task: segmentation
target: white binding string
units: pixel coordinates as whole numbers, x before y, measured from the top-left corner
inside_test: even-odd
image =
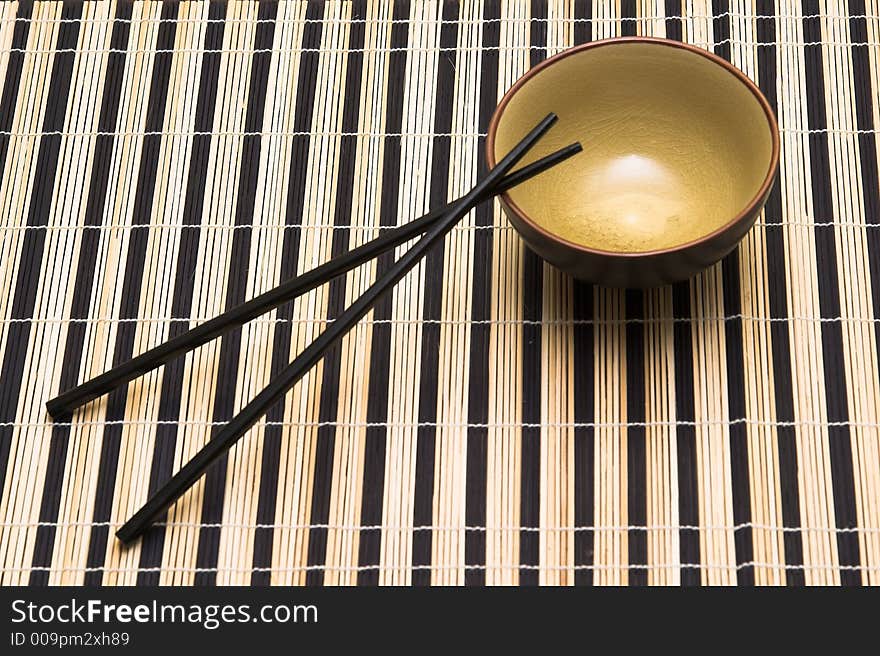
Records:
[[[13,17],[0,20],[0,24],[18,21],[37,24],[91,23],[152,23],[199,24],[222,23],[241,25],[268,23],[280,25],[327,24],[359,24],[368,22],[374,25],[413,24],[442,24],[450,21],[436,19],[354,18],[281,18],[270,19],[248,18],[164,18],[159,15],[146,15],[141,17],[123,18],[114,16],[75,18],[53,18]],[[867,14],[848,16],[835,16],[824,14],[781,14],[768,16],[730,11],[713,14],[690,14],[674,17],[657,15],[634,17],[542,17],[477,18],[473,19],[459,18],[454,21],[458,25],[497,23],[517,24],[522,23],[615,23],[663,20],[709,20],[726,17],[749,20],[791,20],[814,19],[837,20],[864,19],[875,20],[878,16]]]
[[[368,571],[446,571],[479,570],[496,571],[500,570],[569,571],[586,570],[609,571],[644,570],[650,571],[687,569],[706,570],[737,571],[748,568],[808,571],[862,571],[869,572],[880,571],[880,566],[819,564],[797,565],[752,561],[735,564],[661,563],[648,565],[626,563],[603,565],[531,565],[504,563],[484,565],[480,564],[420,565],[406,563],[346,566],[328,565],[312,565],[273,567],[183,567],[178,566],[135,568],[113,567],[53,567],[49,566],[11,567],[0,570],[7,573],[41,571],[53,573],[84,573],[95,572],[136,574],[143,572],[172,573],[216,573],[244,574],[256,572],[287,573],[309,571],[353,572]]]
[[[275,426],[295,428],[311,428],[336,427],[362,429],[371,428],[391,428],[402,429],[423,428],[491,429],[546,428],[551,429],[592,428],[596,429],[619,428],[670,428],[682,426],[695,427],[742,425],[769,427],[841,427],[880,428],[880,422],[802,420],[798,421],[776,421],[745,418],[726,419],[680,420],[658,420],[643,422],[564,422],[518,423],[508,422],[490,423],[397,421],[391,422],[304,421],[259,421],[256,426]],[[226,422],[198,420],[131,420],[80,420],[69,422],[38,421],[28,422],[0,422],[0,427],[31,428],[94,426],[102,427],[112,425],[149,427],[163,425],[203,427],[223,426]],[[44,435],[48,440],[52,435]]]
[[[549,56],[564,51],[565,47],[549,48],[545,46],[499,45],[500,46],[436,47],[368,47],[352,49],[344,48],[302,48],[298,47],[276,48],[217,48],[213,49],[197,48],[134,48],[130,49],[118,48],[48,48],[34,49],[10,47],[0,49],[0,53],[18,53],[34,55],[53,55],[63,53],[72,53],[80,55],[100,55],[114,53],[124,54],[128,56],[139,55],[169,54],[182,55],[213,53],[249,55],[263,53],[294,55],[300,53],[311,52],[325,54],[376,53],[391,53],[395,52],[424,53],[454,52],[459,53],[482,53],[486,51],[514,52],[539,50]],[[801,48],[811,46],[821,46],[839,48],[866,47],[878,46],[876,42],[853,42],[845,43],[826,41],[762,43],[752,41],[728,39],[709,42],[692,42],[688,44],[707,50],[716,46],[726,44],[760,48]]]
[[[97,230],[102,231],[127,230],[190,230],[194,229],[215,230],[251,230],[255,231],[266,230],[290,230],[309,231],[332,230],[370,233],[376,231],[391,230],[400,226],[377,225],[369,226],[357,226],[321,224],[307,224],[297,225],[276,223],[272,224],[238,224],[234,225],[213,223],[199,224],[162,223],[134,225],[134,224],[116,224],[95,225],[45,225],[41,226],[27,225],[7,226],[0,228],[0,233],[32,230],[61,231]],[[806,221],[756,221],[755,225],[766,227],[782,227],[807,228],[826,227],[869,229],[880,228],[880,219],[875,223],[836,221],[810,222]],[[482,230],[501,231],[514,231],[515,227],[508,225],[457,225],[452,230],[462,232]]]
[[[140,131],[106,131],[96,130],[70,131],[37,131],[25,132],[0,130],[0,134],[14,138],[35,138],[45,136],[59,136],[67,138],[108,136],[128,138],[151,136],[184,137],[202,136],[223,137],[246,137],[251,136],[274,137],[301,137],[324,138],[352,137],[391,138],[458,138],[462,139],[485,138],[487,133],[477,132],[442,133],[428,132],[405,132],[357,131],[353,132],[337,131],[279,131],[273,130],[255,131],[235,130],[203,131],[194,130]],[[816,128],[811,129],[782,127],[778,130],[783,133],[802,134],[844,134],[849,135],[872,134],[880,134],[880,130],[868,129]]]
[[[507,532],[518,533],[522,532],[535,533],[626,532],[684,531],[695,532],[701,531],[736,532],[748,529],[789,533],[855,533],[880,534],[880,527],[787,527],[746,522],[734,525],[656,525],[541,527],[515,526],[438,526],[434,525],[412,526],[377,525],[287,524],[258,523],[254,524],[236,523],[162,522],[157,522],[152,525],[174,529],[183,528],[216,528],[234,530],[270,529],[275,530],[322,530],[348,532],[384,531],[393,532],[473,532],[484,533]],[[57,522],[0,522],[0,528],[105,528],[114,529],[121,526],[123,522],[92,522],[61,521]]]
[[[864,317],[760,317],[741,314],[721,316],[670,317],[656,317],[613,319],[543,319],[539,320],[513,319],[462,320],[444,319],[362,319],[359,325],[442,325],[461,326],[484,325],[537,325],[541,326],[556,325],[562,326],[585,325],[610,326],[635,324],[706,323],[737,321],[753,323],[789,323],[798,322],[807,323],[880,324],[880,318]],[[148,317],[142,318],[93,317],[76,319],[40,317],[36,318],[0,318],[0,324],[18,323],[41,324],[111,324],[134,323],[142,324],[159,323],[204,322],[209,318]],[[330,324],[335,320],[331,318],[275,318],[254,318],[247,325],[262,323],[289,323],[299,325],[319,325]]]

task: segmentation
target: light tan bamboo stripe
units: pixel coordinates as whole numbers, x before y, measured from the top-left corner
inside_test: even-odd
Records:
[[[441,310],[444,316],[454,317],[453,323],[440,325],[437,417],[453,417],[466,422],[468,409],[467,386],[462,383],[469,379],[470,332],[464,329],[471,317],[471,284],[473,264],[471,231],[454,233],[447,239],[443,267],[445,283]],[[463,585],[464,578],[465,548],[465,512],[467,461],[467,432],[438,426],[435,437],[433,514],[436,519],[461,530],[434,532],[432,536],[432,561],[458,568],[432,575],[432,584]],[[471,46],[479,46],[480,30],[467,29],[466,25],[458,25],[457,46],[468,51],[455,61],[456,74],[453,98],[452,133],[478,123],[478,101],[481,54],[470,51]],[[463,141],[455,140],[450,145],[450,159],[463,164],[449,170],[448,201],[463,195],[475,184],[479,142],[471,140]],[[459,4],[459,19],[467,20],[479,15],[480,7],[471,1]],[[473,225],[473,214],[464,221]],[[410,486],[413,491],[417,482],[413,479]]]
[[[754,0],[731,0],[715,15],[711,0],[614,2],[549,0],[535,17],[531,0],[381,1],[279,4],[273,21],[254,2],[228,3],[219,47],[205,45],[218,23],[205,2],[132,3],[125,48],[112,44],[118,6],[111,0],[84,4],[80,20],[63,19],[61,2],[35,3],[30,20],[20,19],[18,2],[0,4],[0,85],[13,84],[17,95],[0,132],[0,352],[0,436],[9,452],[0,495],[0,584],[106,584],[302,584],[461,585],[476,579],[490,585],[542,584],[677,585],[694,577],[703,585],[880,582],[880,321],[871,269],[880,218],[868,211],[880,155],[880,5],[869,0],[859,16],[842,0],[820,0],[817,12],[787,0],[765,17]],[[132,381],[119,408],[104,399],[81,408],[70,421],[52,422],[44,408],[77,362],[76,380],[86,380],[113,366],[117,341],[131,333],[134,355],[168,339],[177,282],[192,283],[192,304],[183,320],[193,325],[222,311],[239,276],[247,299],[279,284],[284,257],[301,273],[329,259],[335,239],[352,248],[382,233],[383,204],[392,198],[398,224],[427,212],[439,176],[451,201],[475,184],[487,128],[480,113],[487,92],[493,105],[528,68],[535,52],[557,53],[579,42],[582,29],[595,40],[625,33],[666,37],[674,25],[686,42],[728,51],[732,63],[765,88],[775,88],[781,143],[778,204],[765,211],[731,258],[683,284],[644,291],[641,318],[628,317],[626,291],[594,287],[589,318],[576,317],[576,282],[544,263],[538,317],[526,313],[526,248],[495,202],[488,227],[469,214],[450,234],[433,268],[421,263],[395,287],[388,317],[369,315],[339,344],[339,376],[320,363],[285,397],[282,419],[260,420],[227,455],[220,516],[206,519],[204,478],[171,508],[156,552],[122,547],[112,532],[147,499],[159,436],[174,435],[173,470],[190,460],[217,425],[218,389],[232,392],[234,413],[269,384],[274,358],[289,362],[332,322],[329,285],[296,299],[290,319],[275,310],[242,328],[235,381],[224,378],[220,339],[183,356],[179,413],[163,417],[163,368]],[[210,128],[196,116],[200,83],[211,58],[219,62]],[[347,306],[376,279],[373,261],[345,275],[342,300]],[[264,57],[268,67],[264,111],[249,121],[257,63]],[[474,317],[475,274],[484,264],[491,279],[487,316]],[[52,74],[69,57],[72,67],[65,105],[52,108]],[[99,118],[109,84],[120,85],[118,112],[109,131]],[[101,216],[86,211],[96,171],[108,175]],[[200,239],[191,281],[178,269],[191,229]],[[153,154],[157,168],[150,207],[138,207],[138,194]],[[148,101],[167,76],[168,89],[157,130]],[[538,463],[523,460],[524,433],[539,434]],[[439,317],[425,321],[427,284],[437,284]],[[477,326],[489,334],[486,362],[473,360]],[[433,466],[418,468],[423,435],[433,437]],[[338,203],[351,191],[349,224],[334,225]],[[470,460],[469,441],[485,434],[485,462]],[[207,146],[205,180],[193,177],[194,155]],[[187,216],[188,192],[204,196],[199,216]],[[628,391],[644,392],[644,413],[632,414]],[[449,145],[448,171],[436,169],[437,144]],[[822,311],[829,288],[840,298],[836,317]],[[280,445],[277,484],[263,462]],[[645,350],[628,359],[627,339],[640,334]],[[58,146],[57,163],[37,166],[50,143]],[[852,458],[839,462],[835,440],[849,440]],[[132,293],[122,289],[133,265],[142,281]],[[417,491],[432,490],[426,510],[416,513]],[[35,200],[47,200],[48,215],[34,224]],[[844,399],[845,420],[829,415],[833,399]],[[528,380],[529,353],[539,354],[540,372]],[[644,433],[644,471],[631,465]],[[522,513],[537,492],[537,524]],[[450,89],[439,93],[439,75],[451,65]],[[59,50],[59,36],[75,28],[76,41]],[[837,265],[822,261],[823,242],[832,245]],[[481,239],[491,241],[490,261],[479,262]],[[350,64],[356,60],[360,82],[351,96]],[[427,408],[422,386],[436,387],[436,403]],[[739,277],[739,295],[730,308],[731,274]],[[768,58],[776,64],[776,79],[761,79]],[[252,200],[241,204],[246,180],[255,180]],[[486,30],[498,30],[499,45],[486,48]],[[379,359],[382,335],[390,335],[388,359]],[[388,123],[394,103],[401,106],[401,124]],[[291,199],[302,196],[302,215],[290,214]],[[322,398],[335,400],[335,413],[321,413]],[[870,98],[868,121],[858,111],[862,96]],[[690,314],[678,317],[675,305],[685,296]],[[586,506],[593,521],[578,522],[576,510]],[[825,157],[831,176],[813,177]],[[819,62],[824,88],[809,78]],[[143,266],[127,259],[142,245]],[[592,370],[591,392],[577,373]],[[540,398],[538,419],[524,403]],[[824,101],[819,126],[809,112]],[[100,162],[100,143],[110,143],[110,156]],[[789,359],[780,358],[780,336],[788,343]],[[580,329],[593,335],[583,354]],[[455,46],[440,46],[451,27]],[[776,43],[759,42],[770,26]],[[437,353],[436,372],[422,360]],[[233,244],[250,244],[244,260]],[[694,417],[681,416],[692,396]],[[451,112],[440,130],[436,112]],[[645,561],[633,560],[644,539]],[[114,479],[110,498],[100,480]],[[260,146],[253,166],[248,144]],[[748,498],[733,497],[747,481]],[[170,48],[159,38],[174,29]],[[257,38],[270,28],[271,46]],[[352,167],[352,189],[341,174]]]
[[[763,424],[746,427],[748,438],[749,487],[751,495],[750,516],[762,524],[775,527],[783,525],[777,444],[776,435],[772,427]],[[757,323],[742,322],[744,361],[731,366],[742,367],[744,374],[744,393],[748,415],[772,421],[776,419],[774,382],[776,374],[770,364],[773,356],[769,322]],[[759,227],[751,231],[741,246],[738,260],[743,312],[764,318],[771,316],[768,282],[766,239],[765,229]],[[768,530],[756,530],[752,532],[753,553],[756,560],[773,563],[784,563],[784,545],[782,532]],[[732,48],[732,60],[753,79],[758,80],[757,48],[735,45]],[[764,585],[782,585],[786,581],[784,568],[755,568],[755,582]],[[753,43],[758,41],[756,19],[743,18],[731,21],[731,35],[742,35]],[[742,2],[733,2],[733,6],[743,9]],[[752,362],[761,363],[760,367],[753,366]]]
[[[521,359],[522,332],[514,326],[505,325],[491,331],[489,365],[489,414],[486,503],[487,507],[486,525],[519,524],[521,459],[522,442],[520,432],[507,424],[518,424],[522,419]],[[520,287],[522,258],[521,243],[516,235],[505,235],[493,240],[492,291],[492,317],[521,319],[523,314]],[[490,532],[486,537],[486,583],[490,585],[509,585],[518,583],[519,535]],[[526,43],[529,24],[520,21],[528,12],[522,3],[503,3],[501,8],[500,43],[507,45]],[[501,48],[499,52],[498,97],[528,68],[527,52],[520,50],[508,51]]]
[[[796,421],[824,421],[825,394],[820,331],[816,327],[789,325],[792,354],[791,381]],[[813,503],[801,505],[802,525],[833,526],[833,501],[829,495],[830,464],[826,445],[827,433],[814,423],[797,427],[799,469],[804,473],[799,477],[801,498],[811,499]],[[800,285],[788,287],[790,315],[818,316],[818,287],[815,263],[815,242],[811,235],[787,229],[785,244],[789,272],[788,279],[803,281]],[[803,211],[805,216],[814,216],[811,197],[801,171],[809,171],[810,157],[806,135],[800,138],[786,136],[782,147],[780,184],[784,211]],[[797,96],[792,102],[780,104],[778,111],[780,126],[807,126],[806,95],[803,53],[787,49],[779,52],[779,62],[783,75],[778,75],[777,92],[787,92],[786,77]],[[837,563],[837,545],[835,541],[808,536],[804,540],[804,563],[825,562]],[[791,19],[778,19],[777,28],[781,40],[796,39],[803,33],[802,21],[795,17]],[[808,583],[829,584],[839,582],[839,577],[826,578],[823,570],[816,577],[808,570],[805,574]]]
[[[418,416],[422,333],[419,321],[422,315],[424,300],[422,293],[425,267],[421,264],[394,289],[392,319],[409,322],[392,326],[390,356],[388,368],[388,421],[411,421]],[[436,78],[440,25],[436,20],[441,9],[435,5],[419,3],[413,6],[408,27],[406,66],[401,88],[393,85],[394,93],[402,94],[402,134],[429,135],[433,127],[436,98],[426,92],[430,82]],[[411,524],[415,479],[416,428],[398,425],[387,429],[384,467],[385,473],[382,521],[386,526]],[[408,173],[402,177],[398,197],[398,213],[403,216],[417,216],[427,203],[431,177],[432,139],[426,136],[403,136],[401,140],[400,169]],[[411,555],[411,534],[399,531],[383,530],[381,536],[379,585],[407,584]],[[443,545],[434,543],[433,562],[448,562],[449,556],[443,553]],[[435,510],[443,493],[444,481],[435,475]],[[395,250],[398,256],[405,252],[405,246]],[[437,448],[443,443],[438,430]],[[447,510],[446,521],[453,521]],[[434,18],[429,24],[423,21],[427,18]]]

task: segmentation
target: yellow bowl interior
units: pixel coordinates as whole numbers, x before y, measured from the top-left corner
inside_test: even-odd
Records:
[[[511,96],[498,121],[494,149],[497,162],[546,114],[554,111],[560,119],[522,163],[530,162],[576,140],[583,144],[584,152],[509,191],[509,197],[535,224],[564,239],[597,250],[616,252],[643,252],[676,247],[708,235],[733,220],[757,194],[769,172],[772,158],[772,127],[756,95],[729,70],[698,53],[664,44],[623,41],[586,49],[558,59],[530,78]]]

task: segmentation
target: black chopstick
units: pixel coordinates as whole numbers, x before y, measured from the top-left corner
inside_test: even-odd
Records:
[[[454,206],[455,202],[403,225],[387,231],[382,235],[274,288],[207,321],[49,400],[46,405],[49,414],[56,419],[68,417],[78,407],[108,392],[122,384],[140,376],[197,347],[307,292],[397,246],[423,233]],[[484,192],[480,201],[496,195],[544,171],[580,150],[580,144],[573,144],[507,175],[498,184]]]
[[[142,534],[175,501],[202,476],[210,465],[221,456],[255,423],[313,366],[323,357],[328,348],[344,335],[369,311],[379,298],[407,274],[432,246],[445,236],[459,220],[477,204],[486,192],[516,164],[557,119],[556,114],[550,114],[520,142],[509,153],[474,189],[461,199],[433,225],[421,239],[409,250],[378,280],[344,312],[261,392],[251,401],[228,423],[185,465],[146,502],[117,532],[117,537],[124,543],[130,542]]]

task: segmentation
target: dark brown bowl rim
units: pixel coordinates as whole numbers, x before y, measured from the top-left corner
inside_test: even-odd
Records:
[[[740,70],[724,59],[704,49],[678,41],[660,38],[635,36],[610,38],[582,44],[563,51],[537,64],[520,77],[506,93],[496,108],[490,121],[485,148],[488,167],[492,169],[496,164],[494,156],[494,141],[498,124],[505,108],[517,91],[530,79],[542,70],[569,56],[594,48],[625,43],[647,43],[678,48],[698,54],[721,66],[731,73],[749,89],[763,108],[771,130],[772,148],[770,165],[766,176],[759,190],[746,207],[731,220],[719,228],[695,240],[663,249],[648,251],[609,251],[590,247],[570,241],[547,230],[527,216],[505,192],[501,194],[501,200],[519,219],[549,240],[585,253],[597,255],[629,258],[661,255],[682,251],[709,241],[730,229],[752,213],[759,207],[774,181],[778,165],[780,149],[780,140],[777,121],[769,102],[752,80]],[[585,143],[584,154],[589,155],[589,146]]]

